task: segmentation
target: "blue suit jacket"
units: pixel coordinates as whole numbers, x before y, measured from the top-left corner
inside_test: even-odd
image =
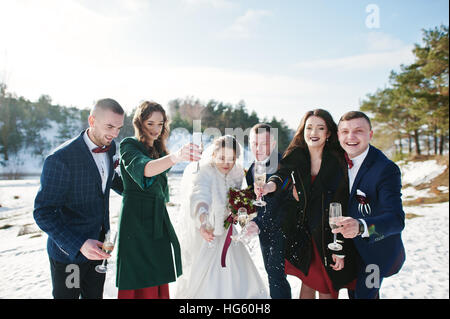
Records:
[[[388,277],[398,272],[401,268],[405,259],[405,252],[401,237],[401,233],[405,225],[405,215],[402,207],[401,194],[401,173],[397,165],[387,158],[381,151],[371,145],[369,151],[358,172],[351,190],[349,199],[348,212],[349,216],[358,219],[364,219],[369,229],[370,238],[363,238],[360,236],[354,237],[354,243],[365,265],[373,264],[378,265],[381,277]],[[357,189],[365,193],[371,209],[371,214],[362,214],[358,208],[359,203],[356,197]]]
[[[38,226],[49,235],[47,246],[49,256],[54,260],[64,263],[83,263],[89,260],[79,251],[84,242],[88,239],[102,240],[101,234],[109,229],[109,191],[112,186],[120,193],[123,188],[120,177],[115,174],[112,159],[116,151],[116,147],[114,141],[108,153],[110,165],[110,170],[106,187],[105,194],[102,193],[101,178],[92,155],[83,138],[84,130],[79,136],[61,145],[45,159],[41,176],[41,186],[36,196],[33,215]]]

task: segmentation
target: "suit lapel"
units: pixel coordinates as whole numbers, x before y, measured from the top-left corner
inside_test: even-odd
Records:
[[[249,168],[247,172],[246,177],[247,186],[249,186],[253,187],[254,181],[253,175],[254,161]]]
[[[107,182],[106,186],[106,190],[109,189],[110,185],[112,181],[112,178],[114,174],[114,165],[113,158],[116,152],[116,148],[115,143],[116,142],[112,141],[112,146],[108,152],[109,168],[109,173]]]
[[[369,151],[360,168],[357,174],[354,182],[352,186],[352,189],[350,195],[350,199],[354,197],[356,193],[356,191],[361,180],[369,169],[373,162],[376,156],[376,154],[374,148],[370,145]]]
[[[86,131],[83,131],[77,140],[79,147],[84,154],[83,158],[85,158],[88,169],[90,170],[92,175],[90,176],[95,176],[95,180],[101,194],[102,192],[103,194],[102,187],[102,182],[101,178],[100,173],[91,152],[85,142],[83,136],[85,132]]]

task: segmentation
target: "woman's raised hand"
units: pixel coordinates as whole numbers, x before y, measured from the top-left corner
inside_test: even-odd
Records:
[[[201,153],[200,149],[198,145],[192,143],[188,143],[181,148],[177,151],[173,153],[170,154],[171,159],[174,164],[185,161],[199,161],[201,157]]]
[[[263,187],[257,186],[256,182],[254,185],[254,191],[257,197],[258,198],[259,198],[268,194],[269,193],[274,192],[276,189],[276,184],[270,181],[262,186]]]

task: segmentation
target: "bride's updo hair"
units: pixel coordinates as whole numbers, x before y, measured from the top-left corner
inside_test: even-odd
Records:
[[[229,135],[225,135],[215,140],[213,146],[214,144],[213,154],[216,154],[219,149],[224,148],[233,149],[235,156],[235,158],[238,158],[240,154],[240,147],[237,141],[233,136]]]

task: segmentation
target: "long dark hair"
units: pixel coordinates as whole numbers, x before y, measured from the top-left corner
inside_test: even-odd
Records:
[[[327,140],[325,147],[327,147],[337,156],[342,155],[343,151],[339,144],[337,132],[337,126],[333,119],[331,115],[328,111],[321,109],[315,109],[306,113],[301,120],[298,128],[292,140],[288,146],[283,156],[284,157],[288,156],[293,151],[297,148],[301,148],[305,149],[307,146],[305,139],[304,134],[306,123],[309,117],[314,116],[319,117],[325,121],[327,129],[330,134],[329,138]]]
[[[161,105],[155,102],[147,101],[143,101],[137,108],[134,115],[133,120],[133,124],[136,138],[148,147],[150,155],[155,158],[159,158],[163,153],[166,154],[168,153],[166,145],[166,142],[169,136],[169,125],[167,116],[165,111]],[[143,129],[145,121],[151,116],[153,112],[159,112],[163,115],[163,119],[164,123],[160,136],[154,142],[151,148],[147,143],[148,139]]]

